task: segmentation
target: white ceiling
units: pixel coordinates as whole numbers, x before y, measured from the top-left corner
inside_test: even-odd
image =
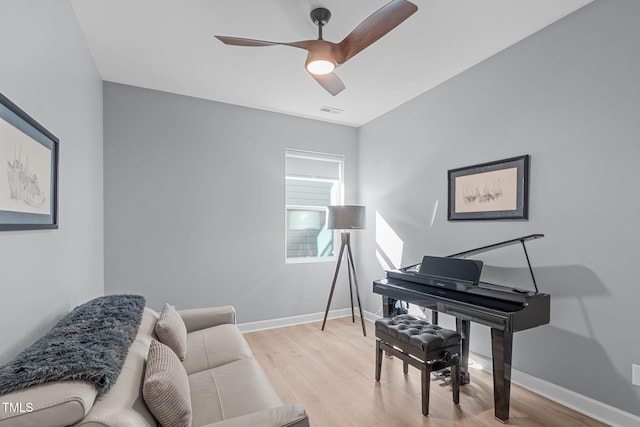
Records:
[[[287,46],[251,47],[226,46],[212,36],[222,35],[282,42],[317,39],[317,27],[310,21],[309,12],[316,7],[327,7],[333,15],[324,30],[324,39],[339,42],[360,23],[390,0],[70,0],[103,80],[354,126],[359,126],[406,102],[592,1],[586,0],[414,0],[420,9],[397,28],[335,70],[347,87],[335,97],[330,95],[309,76],[304,67],[307,51]],[[324,106],[340,109],[340,113],[321,111]]]

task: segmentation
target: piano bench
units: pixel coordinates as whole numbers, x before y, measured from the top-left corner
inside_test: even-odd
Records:
[[[430,373],[449,367],[451,368],[451,381],[454,403],[459,404],[459,375],[461,344],[461,335],[455,331],[446,329],[409,315],[404,314],[393,317],[384,317],[375,321],[376,348],[376,366],[375,379],[379,383],[382,364],[382,352],[385,351],[403,361],[403,372],[407,374],[409,364],[421,370],[422,402],[422,415],[428,415],[429,405]]]

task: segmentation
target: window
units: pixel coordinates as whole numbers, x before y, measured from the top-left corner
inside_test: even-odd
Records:
[[[287,262],[301,262],[334,259],[334,230],[326,230],[326,206],[342,204],[343,198],[343,156],[288,149],[286,150],[285,175],[286,258]]]

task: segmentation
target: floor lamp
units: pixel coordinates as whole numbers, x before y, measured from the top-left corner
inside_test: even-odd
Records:
[[[353,295],[353,286],[355,289],[362,327],[364,336],[366,336],[366,331],[360,299],[356,274],[350,242],[350,233],[347,231],[341,231],[341,245],[336,268],[325,312],[321,330],[324,330],[337,279],[343,256],[346,249],[346,257],[348,273],[352,316],[352,322],[355,323],[355,319]],[[327,229],[343,230],[358,229],[365,229],[365,206],[327,206]]]

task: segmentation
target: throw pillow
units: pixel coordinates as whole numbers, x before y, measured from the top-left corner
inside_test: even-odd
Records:
[[[151,413],[162,426],[173,427],[190,427],[192,422],[192,413],[189,384],[186,371],[174,352],[167,346],[153,339],[148,354],[143,385],[143,398]]]
[[[182,318],[172,305],[165,304],[156,323],[155,331],[159,341],[168,346],[173,350],[181,361],[185,360],[187,348],[187,332],[186,327]]]

